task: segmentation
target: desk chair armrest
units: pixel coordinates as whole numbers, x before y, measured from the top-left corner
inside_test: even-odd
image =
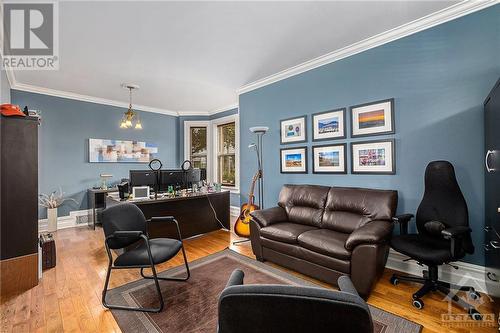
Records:
[[[228,287],[234,286],[243,285],[244,276],[244,272],[238,269],[235,269],[232,273],[226,285],[226,289]]]
[[[413,214],[400,214],[402,215],[397,215],[392,218],[392,221],[395,223],[399,223],[400,227],[400,235],[404,235],[408,234],[408,224],[414,216]]]
[[[147,220],[147,222],[155,223],[156,222],[176,222],[175,218],[172,216],[164,216],[162,217],[153,217]]]
[[[163,217],[153,217],[147,220],[148,223],[168,222],[174,223],[176,226],[178,238],[182,243],[182,238],[179,225],[177,220],[172,216],[165,216]]]
[[[469,227],[463,226],[457,226],[455,227],[448,228],[441,231],[441,235],[446,239],[450,240],[451,253],[454,258],[458,258],[457,257],[460,251],[463,247],[462,245],[463,237],[468,234],[472,231]]]
[[[441,231],[441,235],[446,239],[458,238],[463,236],[471,232],[471,228],[464,226],[455,226],[457,227],[453,227],[445,229]]]
[[[144,235],[145,236],[143,232],[141,231],[116,231],[112,234],[106,237],[106,241],[111,238],[129,238],[136,237],[138,238]]]

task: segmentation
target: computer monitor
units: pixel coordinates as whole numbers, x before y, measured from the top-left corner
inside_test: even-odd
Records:
[[[200,181],[206,181],[207,179],[207,172],[206,168],[200,168],[201,175],[200,177]]]
[[[184,172],[181,170],[161,170],[160,183],[160,191],[167,191],[168,187],[169,186],[173,186],[174,188],[178,186],[184,187],[184,181],[185,183]]]
[[[156,181],[156,176],[154,171],[148,170],[130,170],[129,172],[129,176],[130,182],[129,191],[131,191],[134,186],[149,186],[150,188],[154,188]]]
[[[198,185],[201,181],[201,169],[197,168],[193,168],[195,169],[192,169],[187,172],[186,179],[188,187],[192,187],[193,184],[197,184]]]

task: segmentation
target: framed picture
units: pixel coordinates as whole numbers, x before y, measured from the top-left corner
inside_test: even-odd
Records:
[[[395,174],[396,170],[395,155],[395,142],[393,138],[388,140],[357,142],[351,143],[351,172],[354,174]]]
[[[308,173],[307,164],[307,147],[298,147],[296,148],[286,148],[280,149],[280,161],[281,173]]]
[[[313,173],[322,173],[339,174],[343,174],[347,173],[346,162],[346,144],[340,144],[336,145],[330,145],[312,146]]]
[[[158,147],[157,145],[140,141],[113,140],[103,139],[96,139],[90,138],[88,143],[89,151],[89,162],[94,163],[104,163],[108,162],[113,163],[122,163],[126,162],[139,163],[149,163],[151,160],[156,158],[158,153]]]
[[[295,143],[306,142],[307,138],[306,135],[306,116],[301,116],[303,117],[298,117],[289,119],[281,120],[280,122],[281,144]]]
[[[346,138],[345,120],[346,108],[339,109],[315,114],[312,115],[313,137],[313,141],[329,140],[334,139],[341,139]]]
[[[394,99],[389,99],[350,107],[351,121],[351,137],[358,137],[374,135],[392,134],[395,133],[394,118]]]

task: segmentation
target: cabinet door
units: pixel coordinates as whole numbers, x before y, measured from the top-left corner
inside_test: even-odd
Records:
[[[484,106],[485,114],[485,162],[486,166],[485,177],[485,203],[486,225],[493,227],[497,230],[500,230],[500,215],[499,211],[500,207],[500,123],[500,82],[497,82],[495,89],[490,94]]]
[[[500,277],[499,271],[500,265],[500,234],[500,168],[500,80],[499,80],[485,102],[484,108],[485,128],[485,204],[485,260],[487,269],[485,278],[487,289],[493,291],[497,289]]]
[[[31,254],[38,253],[38,147],[38,125],[37,121],[30,118],[2,117],[0,124],[1,128],[1,205],[1,260]]]

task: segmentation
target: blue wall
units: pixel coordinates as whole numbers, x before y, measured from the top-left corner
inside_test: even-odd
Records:
[[[47,193],[57,189],[60,185],[64,192],[77,200],[80,204],[68,203],[59,208],[59,216],[67,215],[72,210],[87,209],[86,189],[100,184],[99,174],[108,173],[113,175],[112,182],[117,182],[122,178],[128,178],[129,169],[146,169],[148,164],[140,163],[88,163],[88,138],[95,138],[133,140],[145,141],[157,144],[159,148],[159,156],[165,167],[173,168],[179,165],[176,153],[177,147],[177,117],[147,112],[140,112],[140,116],[143,126],[143,130],[126,129],[119,129],[119,122],[126,109],[122,108],[38,94],[12,90],[12,102],[23,107],[27,105],[31,108],[41,111],[42,117],[42,122],[39,128],[39,193]],[[45,209],[41,209],[39,218],[45,217]]]
[[[399,191],[399,203],[398,212],[415,212],[423,193],[423,173],[428,161],[440,159],[450,160],[455,166],[459,182],[468,204],[476,252],[465,260],[478,264],[484,264],[482,248],[484,217],[483,146],[483,101],[500,75],[500,4],[482,11],[298,75],[241,95],[239,100],[241,137],[240,143],[243,148],[255,140],[245,128],[261,125],[270,126],[270,132],[264,136],[265,205],[269,207],[276,204],[280,187],[285,183],[302,183],[394,189]],[[311,114],[317,112],[383,99],[395,97],[396,146],[397,174],[392,176],[358,175],[300,175],[280,174],[279,149],[279,121],[286,118],[308,114],[309,141],[306,145],[311,148]],[[248,184],[254,171],[254,153],[241,148],[241,184]],[[354,142],[360,139],[346,139],[338,142]],[[309,149],[309,171],[312,168]],[[348,170],[350,170],[350,157],[348,153]],[[242,201],[247,199],[242,195]]]
[[[179,161],[184,160],[184,121],[207,121],[217,119],[231,115],[238,114],[238,108],[225,111],[208,116],[180,116],[178,122],[179,122],[178,127],[178,149],[177,154]],[[230,202],[231,206],[235,206],[240,207],[240,195],[235,193],[231,193],[230,198]]]

